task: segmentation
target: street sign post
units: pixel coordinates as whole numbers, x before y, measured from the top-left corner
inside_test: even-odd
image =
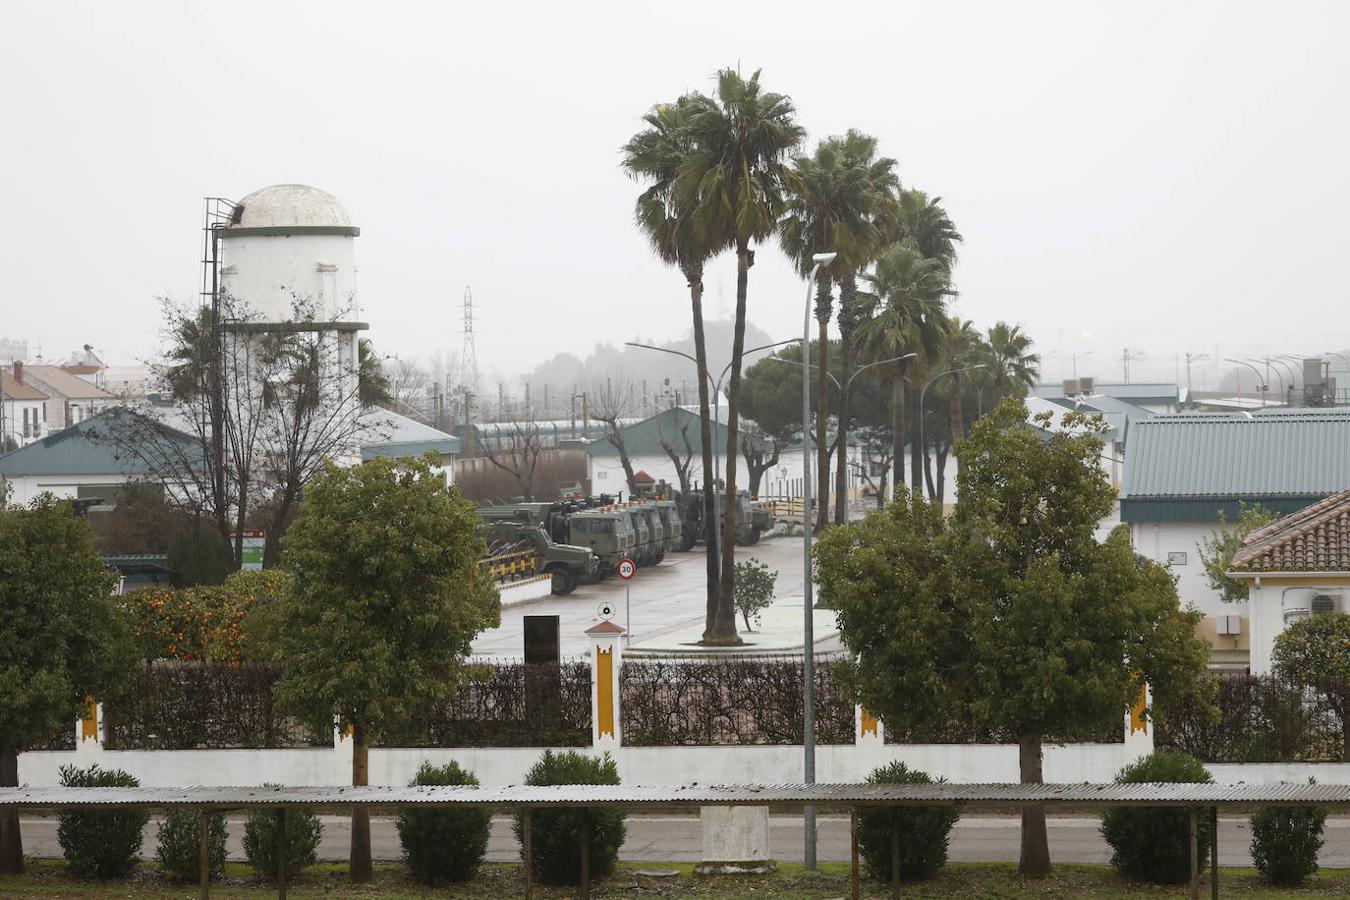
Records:
[[[617,564],[617,573],[624,582],[625,586],[625,626],[626,630],[625,643],[630,643],[632,632],[630,595],[630,582],[636,572],[636,564],[632,559],[624,558]]]

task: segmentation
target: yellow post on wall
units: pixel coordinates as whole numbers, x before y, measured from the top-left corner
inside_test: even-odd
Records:
[[[626,630],[608,620],[603,620],[586,631],[591,643],[592,675],[592,746],[599,749],[617,749],[621,744],[621,719],[619,678],[622,652],[620,638]]]

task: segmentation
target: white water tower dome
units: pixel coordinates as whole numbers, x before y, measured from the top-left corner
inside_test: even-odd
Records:
[[[243,228],[336,227],[353,227],[347,211],[336,197],[315,187],[299,184],[282,184],[264,187],[251,193],[238,202],[230,225]]]
[[[231,313],[237,318],[266,323],[285,322],[295,318],[298,307],[306,308],[308,317],[361,329],[353,242],[360,233],[342,204],[333,195],[309,185],[283,184],[260,188],[237,201],[228,224],[219,229],[221,267],[219,285],[232,302]]]

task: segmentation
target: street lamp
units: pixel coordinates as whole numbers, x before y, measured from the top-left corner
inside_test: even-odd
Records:
[[[720,424],[720,398],[723,378],[727,375],[732,364],[729,362],[715,382],[710,373],[704,373],[709,383],[713,386],[714,400],[714,426],[713,433],[716,434],[716,425]],[[634,342],[626,342],[624,345],[676,355],[693,362],[697,368],[697,359],[681,351]],[[742,357],[761,351],[796,342],[796,338],[751,348],[743,351]],[[712,538],[716,547],[720,548],[720,530],[719,521],[722,511],[718,510],[713,517],[712,528]],[[720,459],[715,448],[713,455],[714,475],[713,491],[715,498],[720,480]]]
[[[849,377],[845,385],[850,389],[854,380],[864,371],[873,367],[902,361],[918,356],[914,352],[869,363],[857,368]],[[803,366],[801,363],[775,356],[767,359],[795,366]],[[838,380],[826,370],[826,375],[836,388],[843,391]],[[847,522],[848,508],[846,504],[844,508],[845,514],[845,525]],[[803,422],[803,434],[808,430],[808,423]],[[846,452],[846,448],[841,446],[838,452]],[[808,366],[813,370],[818,368],[814,366]]]
[[[1224,361],[1238,365],[1245,366],[1253,371],[1257,376],[1257,386],[1261,395],[1262,407],[1266,404],[1267,385],[1261,372],[1257,367],[1246,361],[1229,358],[1225,358]],[[1240,381],[1238,383],[1238,399],[1241,400]]]
[[[1273,372],[1278,380],[1280,387],[1279,396],[1283,397],[1285,392],[1284,378],[1278,367]],[[1252,362],[1262,363],[1266,366],[1267,378],[1271,373],[1271,361],[1269,357],[1262,359],[1253,359]]]
[[[919,450],[925,460],[927,459],[927,450],[924,435],[924,397],[929,386],[942,377],[952,374],[986,368],[985,364],[977,364],[969,366],[951,369],[938,373],[926,381],[920,391],[917,409],[919,432]]]
[[[814,637],[811,559],[812,522],[811,511],[811,447],[808,424],[810,420],[810,332],[813,291],[820,268],[833,262],[837,255],[833,252],[813,254],[813,266],[807,280],[802,345],[803,509],[803,584],[804,628],[803,661],[804,678],[803,691],[804,719],[804,780],[807,785],[815,783]],[[816,870],[816,823],[814,806],[809,805],[804,808],[804,868],[809,871]]]

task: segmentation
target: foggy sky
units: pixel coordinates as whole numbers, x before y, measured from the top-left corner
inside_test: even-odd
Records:
[[[854,126],[879,136],[883,152],[899,159],[903,183],[941,196],[966,239],[957,272],[958,312],[984,327],[1001,318],[1023,323],[1037,340],[1051,378],[1078,352],[1081,373],[1119,378],[1122,347],[1144,351],[1131,375],[1172,379],[1176,354],[1311,353],[1348,346],[1346,238],[1350,217],[1349,5],[1326,2],[725,4],[8,3],[0,36],[0,337],[27,338],[52,358],[90,342],[110,362],[146,358],[156,347],[157,294],[189,300],[199,288],[202,196],[241,196],[271,182],[306,182],[338,195],[363,231],[357,242],[360,300],[380,350],[416,357],[459,348],[461,295],[472,284],[481,368],[520,373],[561,349],[584,355],[599,341],[676,338],[690,327],[684,280],[654,259],[630,220],[637,187],[618,169],[619,150],[649,106],[691,89],[710,90],[718,67],[762,68],[765,87],[792,95],[811,143]],[[749,318],[779,340],[800,332],[803,287],[776,248],[765,248],[751,273]],[[709,317],[729,314],[734,305],[734,257],[713,263],[706,279]]]

